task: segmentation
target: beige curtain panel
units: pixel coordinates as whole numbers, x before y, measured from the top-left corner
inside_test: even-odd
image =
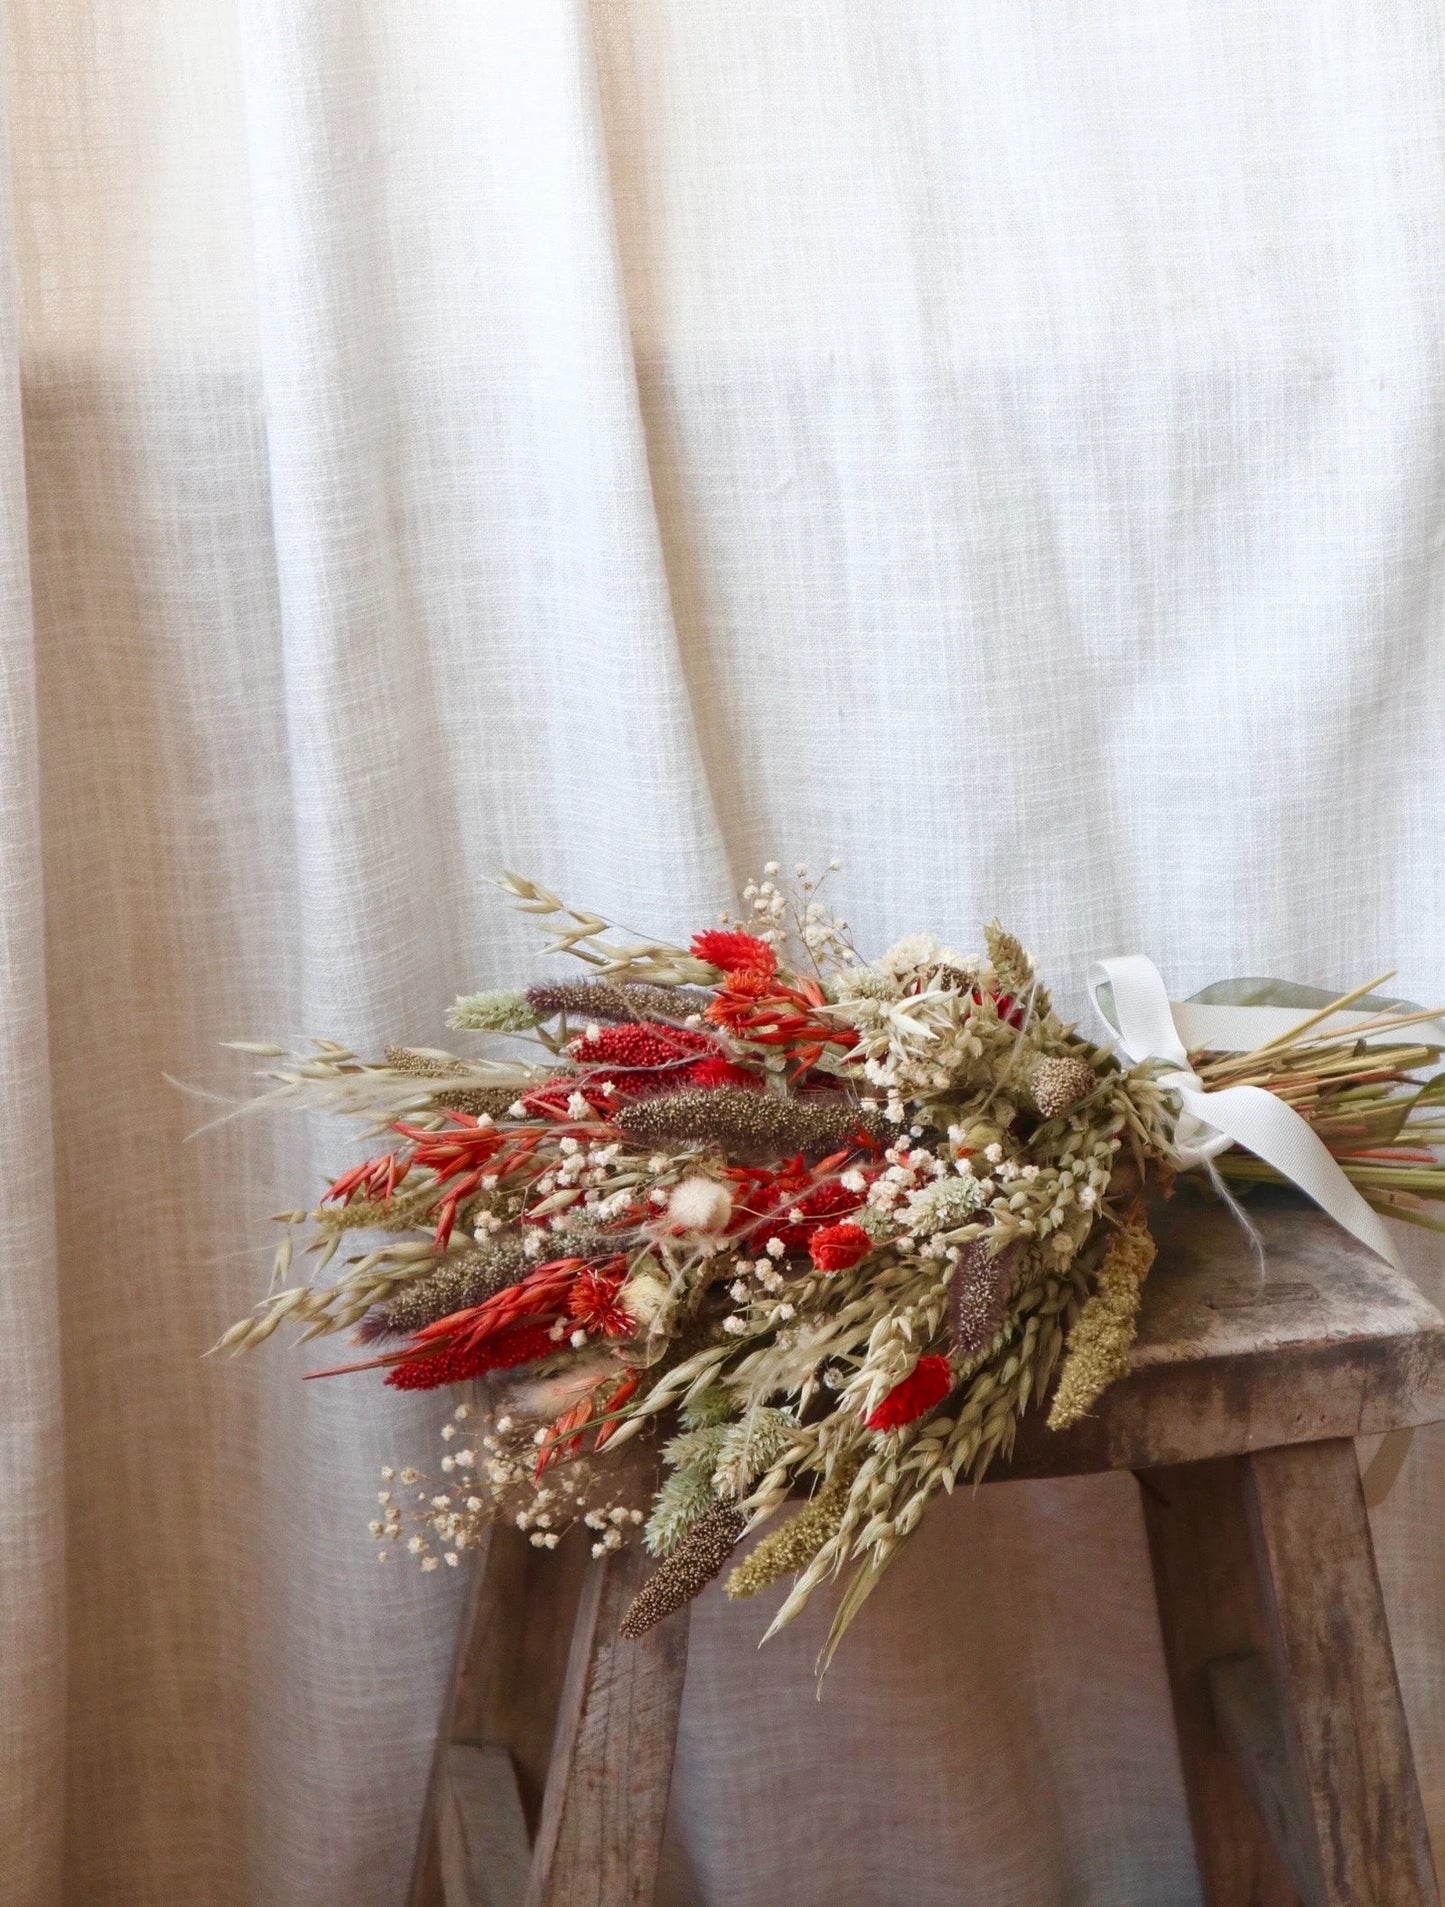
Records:
[[[1440,783],[1445,761],[1445,28],[1423,0],[166,0],[2,0],[6,86],[0,348],[0,1896],[12,1907],[400,1907],[458,1607],[456,1580],[375,1563],[366,1524],[383,1461],[429,1460],[442,1407],[360,1378],[303,1386],[307,1352],[227,1364],[201,1354],[266,1286],[269,1212],[303,1202],[338,1159],[331,1131],[243,1117],[186,1140],[249,1088],[231,1036],[437,1043],[452,994],[516,976],[532,938],[485,882],[502,862],[619,918],[682,933],[768,858],[845,861],[840,892],[864,946],[925,926],[963,944],[997,911],[1028,941],[1078,1011],[1090,957],[1146,950],[1179,993],[1240,972],[1344,983],[1395,965],[1406,996],[1445,999]],[[1118,1478],[961,1495],[886,1579],[815,1703],[817,1613],[757,1653],[758,1608],[707,1598],[696,1615],[663,1895],[667,1907],[1193,1906],[1198,1897],[1134,1490]],[[1427,1804],[1445,1824],[1445,1438],[1421,1434],[1376,1528]],[[1411,1260],[1438,1299],[1438,1259]]]

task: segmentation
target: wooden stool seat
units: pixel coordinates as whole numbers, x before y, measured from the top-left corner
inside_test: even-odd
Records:
[[[989,1473],[991,1482],[1132,1470],[1140,1484],[1199,1870],[1210,1907],[1438,1907],[1438,1893],[1377,1575],[1354,1439],[1445,1418],[1445,1320],[1408,1282],[1299,1200],[1279,1193],[1249,1205],[1267,1252],[1262,1272],[1239,1225],[1224,1208],[1183,1192],[1159,1219],[1160,1259],[1149,1280],[1130,1372],[1082,1424],[1051,1434],[1038,1413],[1023,1422],[1011,1461]],[[537,1553],[516,1532],[497,1530],[483,1559],[437,1763],[411,1900],[420,1907],[649,1907],[655,1884],[687,1654],[686,1610],[634,1643],[618,1639],[617,1623],[653,1563],[635,1548],[591,1563],[580,1541]],[[930,1514],[969,1514],[964,1494]]]

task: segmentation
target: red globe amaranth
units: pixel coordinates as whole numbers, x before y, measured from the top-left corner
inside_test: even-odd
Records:
[[[644,1021],[601,1027],[594,1035],[579,1037],[568,1048],[569,1056],[586,1071],[579,1076],[582,1089],[595,1107],[599,1102],[593,1097],[607,1087],[620,1097],[634,1097],[708,1082],[695,1076],[699,1067],[729,1065],[713,1037],[694,1029]],[[735,1083],[721,1078],[714,1083]]]
[[[713,929],[704,931],[694,936],[691,945],[692,954],[730,974],[746,971],[769,975],[775,972],[777,964],[775,950],[766,942],[742,931]]]
[[[512,1368],[557,1353],[559,1346],[547,1324],[521,1324],[498,1333],[471,1349],[454,1348],[401,1362],[389,1371],[385,1383],[399,1389],[425,1390],[466,1381],[494,1369]]]
[[[617,1067],[632,1069],[674,1068],[696,1055],[715,1054],[717,1050],[713,1040],[696,1030],[640,1020],[599,1028],[596,1033],[573,1041],[568,1050],[572,1059],[579,1065]]]
[[[867,1428],[874,1431],[890,1431],[914,1422],[944,1400],[953,1388],[953,1377],[948,1359],[941,1355],[929,1355],[920,1359],[911,1373],[890,1391],[866,1419]]]
[[[851,1268],[871,1250],[872,1240],[862,1227],[853,1222],[843,1222],[824,1227],[815,1233],[809,1244],[809,1254],[816,1269],[825,1272],[834,1272]]]

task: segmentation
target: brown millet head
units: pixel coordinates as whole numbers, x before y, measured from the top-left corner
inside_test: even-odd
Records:
[[[372,1341],[385,1337],[414,1335],[428,1325],[458,1311],[477,1305],[498,1291],[519,1281],[534,1264],[520,1247],[484,1247],[455,1256],[426,1277],[415,1282],[385,1304],[368,1313],[358,1334],[361,1341]]]
[[[635,1595],[618,1628],[624,1638],[636,1639],[697,1596],[718,1575],[745,1530],[747,1518],[732,1505],[720,1505],[697,1520],[679,1544]]]
[[[703,1010],[711,996],[699,989],[639,983],[617,983],[599,980],[539,984],[526,990],[527,1002],[540,1018],[548,1019],[565,1014],[576,1020],[619,1023],[647,1020],[681,1021]]]
[[[505,1115],[518,1096],[517,1087],[480,1086],[475,1088],[461,1087],[437,1098],[445,1110],[465,1113],[473,1117]],[[447,1077],[465,1071],[465,1062],[459,1060],[450,1066],[438,1058],[393,1045],[385,1050],[385,1062],[393,1070],[422,1080]]]
[[[879,1122],[846,1100],[781,1099],[744,1088],[725,1087],[714,1089],[688,1089],[629,1104],[616,1114],[616,1122],[629,1140],[646,1145],[714,1143],[731,1158],[741,1162],[782,1157],[797,1152],[816,1157],[835,1148],[859,1131],[874,1132]]]

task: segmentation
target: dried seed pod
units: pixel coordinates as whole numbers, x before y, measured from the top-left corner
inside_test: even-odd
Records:
[[[358,1342],[369,1342],[392,1336],[409,1336],[444,1317],[476,1305],[524,1277],[534,1264],[520,1247],[505,1246],[467,1252],[453,1258],[385,1304],[368,1313],[358,1333]]]
[[[720,1505],[693,1523],[687,1534],[633,1598],[618,1629],[624,1638],[636,1639],[698,1595],[724,1566],[747,1525],[743,1513],[731,1505]]]
[[[577,1020],[618,1023],[646,1020],[681,1021],[703,1010],[712,995],[699,989],[637,983],[619,984],[608,981],[542,983],[527,989],[526,998],[540,1018],[549,1019],[564,1013]]]
[[[1024,1242],[1017,1239],[995,1255],[990,1255],[988,1238],[977,1238],[964,1247],[950,1283],[950,1314],[954,1354],[965,1360],[980,1355],[992,1342],[1005,1322]]]
[[[1068,1339],[1064,1362],[1048,1419],[1050,1429],[1066,1429],[1087,1413],[1109,1386],[1127,1371],[1141,1300],[1141,1287],[1156,1254],[1155,1242],[1146,1225],[1140,1220],[1126,1224],[1112,1236],[1102,1258],[1096,1285]]]
[[[1000,986],[1014,995],[1023,994],[1034,980],[1034,964],[1032,959],[1017,938],[1005,930],[996,919],[985,928],[985,939],[991,963]]]
[[[1097,1077],[1087,1061],[1073,1054],[1042,1059],[1029,1075],[1028,1086],[1035,1106],[1043,1118],[1058,1117],[1068,1112],[1093,1090]]]
[[[724,1588],[728,1598],[749,1597],[785,1575],[802,1572],[839,1527],[862,1458],[855,1454],[841,1464],[832,1478],[821,1486],[809,1502],[778,1528],[771,1531],[730,1574]]]

